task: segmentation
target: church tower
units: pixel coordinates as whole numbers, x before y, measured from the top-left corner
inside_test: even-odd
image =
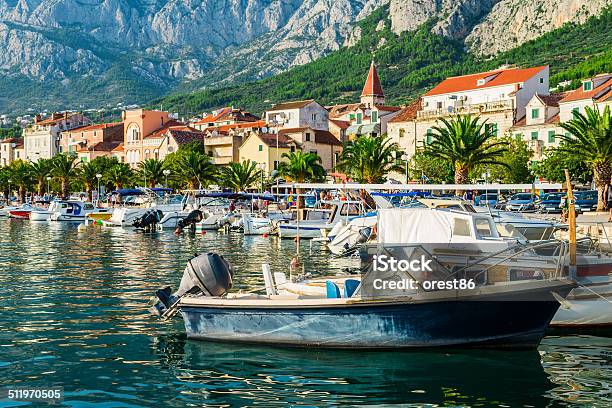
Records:
[[[369,108],[371,108],[374,106],[382,106],[385,102],[385,98],[384,94],[377,72],[376,68],[373,61],[372,61],[366,82],[363,89],[361,96],[361,103],[365,105]]]

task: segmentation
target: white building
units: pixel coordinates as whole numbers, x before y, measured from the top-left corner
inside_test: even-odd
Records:
[[[33,124],[24,129],[23,134],[25,159],[35,162],[42,158],[48,159],[54,157],[59,151],[60,132],[83,126],[91,123],[91,121],[79,113],[71,113],[65,112],[63,113],[54,113],[48,118],[43,120],[37,115]]]
[[[486,126],[498,136],[506,134],[517,121],[525,115],[527,105],[535,94],[545,96],[549,95],[549,66],[540,66],[526,69],[516,68],[502,69],[486,72],[448,78],[423,95],[414,116],[415,106],[404,108],[410,110],[410,114],[399,114],[397,118],[406,117],[404,121],[397,119],[392,121],[389,125],[388,133],[392,140],[403,146],[407,146],[407,152],[410,156],[425,143],[431,142],[433,135],[433,127],[439,124],[439,118],[449,118],[454,115],[462,115],[471,114],[487,121]]]
[[[270,127],[274,129],[283,128],[303,128],[307,127],[317,130],[328,130],[328,123],[329,115],[326,109],[314,100],[299,101],[282,103],[273,106],[270,110],[265,113],[265,118]]]
[[[607,106],[612,105],[612,74],[603,74],[584,80],[581,87],[568,93],[559,103],[560,111],[560,121],[565,122],[573,118],[573,112],[576,111],[583,113],[586,106],[597,107],[602,111]]]

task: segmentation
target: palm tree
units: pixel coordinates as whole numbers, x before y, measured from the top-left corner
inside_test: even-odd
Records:
[[[324,180],[326,173],[321,164],[322,160],[316,153],[305,153],[299,151],[295,152],[285,153],[280,157],[287,159],[279,164],[278,172],[280,176],[288,179],[294,182],[300,183]],[[304,199],[301,195],[301,189],[297,189],[298,199],[298,208],[302,208]]]
[[[217,170],[207,155],[194,151],[186,151],[179,154],[174,162],[174,170],[173,172],[180,181],[188,186],[189,189],[196,189],[208,186],[211,183],[217,181]]]
[[[53,176],[61,183],[61,193],[64,198],[68,197],[69,193],[69,186],[72,181],[78,178],[79,174],[79,165],[80,163],[74,155],[58,154],[53,158],[52,171]]]
[[[10,168],[7,166],[2,166],[4,167],[0,167],[0,189],[7,200],[8,202],[8,198],[10,195],[10,190],[9,192],[10,185],[9,180],[11,180],[12,181],[10,175],[11,177]]]
[[[81,170],[79,175],[81,180],[83,183],[88,194],[88,200],[91,202],[93,199],[93,190],[98,182],[97,174],[102,174],[102,171],[96,160],[83,164],[80,169]]]
[[[125,163],[116,163],[105,172],[105,176],[106,180],[110,183],[117,189],[121,189],[132,180],[133,176],[133,172],[129,165]]]
[[[348,174],[355,180],[362,183],[381,183],[386,181],[386,175],[391,171],[402,171],[402,166],[396,162],[396,158],[400,153],[398,145],[394,143],[385,135],[380,137],[367,135],[359,137],[353,141],[347,143],[344,147],[339,160],[338,168]]]
[[[247,160],[240,163],[232,162],[226,167],[222,169],[221,179],[223,184],[237,192],[246,190],[260,179],[262,171],[257,168],[257,163],[251,160]]]
[[[36,162],[32,162],[30,165],[32,176],[34,180],[37,184],[38,191],[38,195],[41,196],[43,195],[46,189],[47,179],[51,174],[53,162],[52,159],[47,159],[41,158]]]
[[[609,187],[612,175],[612,119],[610,106],[606,106],[602,112],[597,109],[585,106],[585,114],[574,112],[574,118],[559,125],[571,135],[557,135],[563,142],[559,148],[560,151],[566,154],[581,158],[581,160],[590,165],[593,171],[593,179],[598,191],[598,211],[604,210],[606,203],[605,193]]]
[[[33,181],[32,175],[31,168],[30,164],[22,160],[18,160],[12,162],[9,166],[9,171],[10,177],[12,184],[18,189],[19,197],[21,203],[25,202],[25,197],[27,192]]]
[[[159,160],[153,159],[147,159],[138,164],[139,170],[138,172],[140,177],[143,179],[145,187],[154,187],[163,181],[164,177],[163,171],[165,170],[164,162]]]
[[[440,158],[455,167],[455,184],[464,184],[468,182],[468,176],[470,171],[479,165],[499,165],[507,167],[505,163],[498,160],[508,150],[506,141],[493,141],[495,134],[492,127],[485,126],[486,121],[481,122],[479,117],[468,115],[463,116],[456,116],[450,119],[441,118],[442,126],[433,126],[433,141],[425,146],[424,152],[427,156]],[[460,195],[463,190],[457,189],[455,194]]]

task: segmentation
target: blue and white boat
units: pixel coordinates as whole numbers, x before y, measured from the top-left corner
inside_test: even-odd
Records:
[[[77,222],[81,222],[85,221],[87,215],[94,212],[110,211],[108,209],[100,208],[96,208],[92,203],[75,200],[69,200],[67,201],[59,201],[55,202],[54,211],[49,217],[49,220],[54,221]]]
[[[329,234],[338,223],[348,224],[355,217],[363,215],[365,211],[363,203],[359,201],[328,200],[318,202],[318,205],[313,208],[301,209],[305,214],[304,219],[278,223],[278,233],[281,238],[316,238],[326,237],[332,239]]]

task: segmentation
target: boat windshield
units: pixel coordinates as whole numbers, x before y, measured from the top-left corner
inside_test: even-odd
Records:
[[[522,201],[531,200],[532,196],[530,193],[518,193],[520,194],[516,194],[511,197],[511,200],[520,200]]]
[[[328,220],[331,214],[331,210],[317,209],[311,209],[313,210],[308,210],[306,216],[306,220],[313,221],[324,221]]]

